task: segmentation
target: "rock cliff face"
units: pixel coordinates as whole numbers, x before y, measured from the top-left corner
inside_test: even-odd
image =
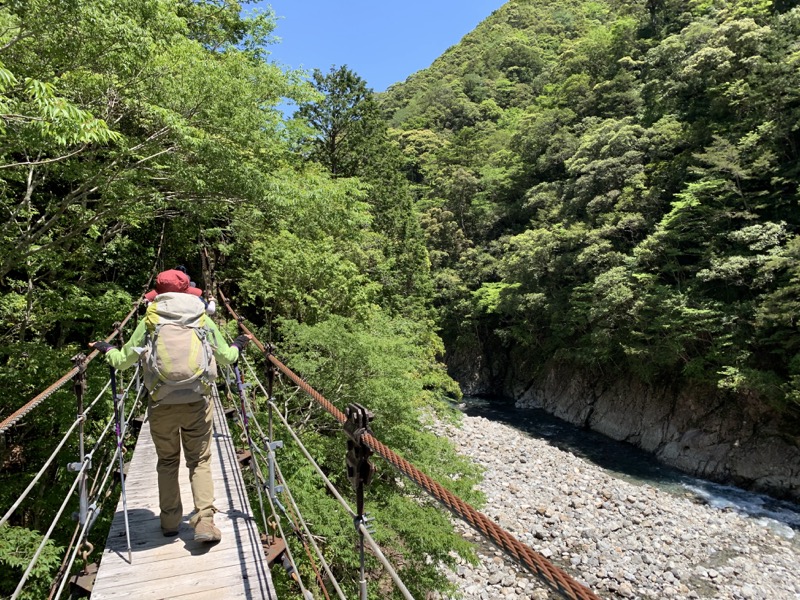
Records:
[[[800,501],[800,429],[788,423],[786,415],[780,415],[765,403],[754,398],[726,393],[716,389],[677,387],[665,383],[647,384],[628,378],[612,378],[609,374],[593,375],[554,365],[543,373],[534,373],[527,369],[525,356],[489,359],[482,355],[472,355],[465,349],[448,357],[448,365],[452,376],[460,382],[465,394],[495,393],[513,397],[518,405],[541,408],[567,421],[602,433],[614,439],[628,442],[654,454],[663,462],[694,475]]]

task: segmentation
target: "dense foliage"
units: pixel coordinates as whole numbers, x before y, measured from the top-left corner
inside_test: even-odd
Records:
[[[223,287],[263,339],[276,342],[282,357],[339,407],[355,400],[376,412],[375,431],[382,440],[469,500],[475,473],[423,425],[459,390],[437,362],[445,351],[435,329],[440,326],[448,350],[501,348],[543,368],[558,361],[614,377],[705,383],[732,394],[748,394],[787,410],[800,404],[800,206],[798,202],[800,121],[800,8],[795,0],[511,0],[429,67],[377,98],[362,79],[345,66],[305,74],[282,70],[269,61],[273,15],[245,13],[237,0],[9,0],[0,6],[0,343],[0,416],[5,417],[70,368],[70,358],[123,317],[154,271],[184,263],[203,287]],[[435,565],[469,551],[437,508],[384,466],[370,490],[369,509],[377,519],[376,536],[397,562],[414,595],[448,587]],[[4,436],[0,450],[0,506],[9,507],[75,417],[75,395],[67,385]],[[0,535],[0,594],[9,595],[73,478],[64,467],[78,456],[74,438]],[[357,568],[350,521],[330,519],[335,509],[289,443],[285,474],[339,577],[354,590]],[[329,417],[287,388],[279,399],[326,471],[344,490],[343,439]],[[60,523],[22,597],[40,598],[47,589],[75,524]],[[108,401],[86,424],[88,440],[95,439],[109,413]],[[106,371],[98,363],[89,369],[89,390],[98,390]],[[287,97],[300,108],[289,120],[277,108]],[[199,256],[206,245],[215,268],[213,281]],[[369,586],[375,598],[391,587]]]
[[[236,0],[11,0],[0,7],[0,258],[0,415],[4,418],[72,367],[70,359],[91,340],[106,336],[131,307],[155,271],[182,263],[204,288],[213,284],[208,272],[203,272],[200,249],[207,245],[215,267],[213,285],[221,286],[264,337],[277,343],[283,359],[305,374],[341,408],[354,399],[376,411],[376,431],[399,451],[471,500],[475,474],[445,443],[419,425],[458,390],[436,360],[444,351],[431,326],[429,263],[408,184],[398,167],[402,159],[364,81],[345,68],[331,71],[330,88],[321,74],[308,83],[302,73],[283,71],[268,60],[274,19],[270,13],[249,15]],[[370,490],[370,510],[380,524],[376,533],[400,561],[410,589],[418,595],[449,585],[434,566],[441,560],[452,562],[452,548],[469,556],[469,547],[454,534],[448,519],[386,467]],[[76,396],[68,384],[4,435],[0,456],[0,505],[9,508],[76,417]],[[74,435],[0,535],[0,596],[10,595],[73,480],[65,466],[79,456]],[[347,514],[334,523],[328,498],[288,447],[283,468],[300,506],[326,539],[323,551],[349,588],[359,572],[352,523]],[[327,134],[312,118],[285,119],[278,107],[286,99],[320,115],[339,102],[368,117],[371,126],[358,128],[340,166],[318,153],[317,142]],[[343,476],[344,439],[327,417],[285,389],[287,403],[295,402],[291,413],[323,467],[352,495]],[[62,518],[21,598],[44,598],[76,524]],[[86,424],[87,446],[93,443],[111,411],[107,397]],[[89,368],[89,393],[97,393],[107,371],[97,360]],[[109,518],[108,507],[91,536],[99,550]],[[283,597],[292,597],[291,582],[276,576]],[[374,159],[366,166],[352,159],[367,148]],[[312,360],[326,352],[335,362]],[[371,565],[371,577],[380,577],[381,567]]]
[[[516,349],[540,367],[559,360],[615,378],[621,375],[699,382],[735,393],[752,394],[785,407],[800,405],[800,339],[796,314],[800,302],[798,168],[800,101],[800,9],[795,1],[640,0],[511,0],[426,70],[391,88],[380,100],[406,156],[405,170],[415,185],[433,267],[439,311],[447,347],[493,345]]]

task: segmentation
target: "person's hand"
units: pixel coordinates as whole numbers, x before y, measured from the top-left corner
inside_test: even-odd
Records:
[[[103,354],[104,354],[113,349],[115,349],[113,345],[104,341],[96,341],[88,344],[89,347],[98,351]]]
[[[243,350],[252,338],[252,335],[248,334],[242,334],[233,341],[231,345],[237,347],[241,353],[242,349]]]

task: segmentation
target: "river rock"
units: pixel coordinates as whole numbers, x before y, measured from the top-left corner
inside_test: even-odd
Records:
[[[676,494],[644,484],[619,479],[594,464],[508,426],[479,417],[465,416],[460,426],[437,422],[434,426],[438,434],[449,437],[457,450],[486,469],[484,479],[478,486],[489,500],[480,511],[496,522],[507,524],[510,533],[602,598],[668,598],[782,600],[800,600],[800,544],[790,528],[771,528],[767,520],[749,517],[734,510],[720,510],[699,502],[689,494]],[[501,561],[494,547],[462,520],[453,520],[457,530],[478,542],[478,565],[452,570],[441,567],[459,594],[447,599],[480,600],[486,598],[553,599],[562,597],[530,572],[516,564],[510,556]],[[502,440],[502,444],[488,448],[485,439]],[[512,459],[516,456],[526,456],[526,463]]]

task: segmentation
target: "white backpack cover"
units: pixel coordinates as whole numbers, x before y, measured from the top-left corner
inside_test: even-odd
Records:
[[[144,369],[144,382],[154,401],[171,401],[167,397],[178,391],[188,392],[174,397],[176,401],[191,401],[192,394],[205,395],[210,394],[211,384],[217,379],[217,367],[213,352],[204,304],[198,297],[183,293],[167,293],[158,295],[148,307],[145,316],[147,331],[147,340],[142,354]]]

